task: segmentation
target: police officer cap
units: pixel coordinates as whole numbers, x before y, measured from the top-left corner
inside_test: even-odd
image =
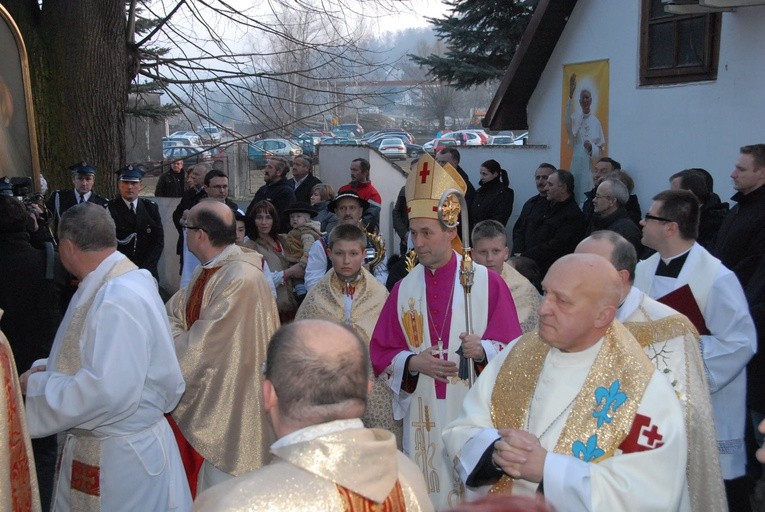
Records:
[[[144,171],[139,167],[135,165],[131,164],[117,171],[120,181],[131,182],[140,182],[144,175]]]
[[[72,171],[73,174],[86,175],[96,175],[96,169],[92,166],[83,161],[70,165],[68,169]]]

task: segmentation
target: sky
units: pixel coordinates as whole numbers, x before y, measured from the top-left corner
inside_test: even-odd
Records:
[[[394,32],[410,28],[425,27],[429,24],[425,18],[430,17],[441,18],[447,13],[448,9],[440,0],[410,0],[410,4],[412,9],[410,12],[405,12],[395,15],[386,16],[380,19],[376,25],[377,33],[381,34],[385,32]]]

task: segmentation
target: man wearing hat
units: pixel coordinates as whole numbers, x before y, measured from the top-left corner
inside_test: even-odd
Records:
[[[362,220],[362,216],[369,206],[368,202],[360,197],[355,191],[348,190],[338,194],[328,205],[328,210],[336,215],[339,221],[339,225],[349,224],[358,226],[364,229],[364,224]],[[314,242],[309,252],[307,265],[305,273],[305,285],[308,291],[319,282],[326,272],[333,267],[328,257],[329,251],[329,233],[326,233],[322,238]],[[383,260],[385,250],[380,238],[376,236],[377,244],[373,240],[368,232],[367,257],[364,265],[369,265],[369,269],[378,280],[385,284],[388,276],[387,268]]]
[[[142,187],[142,180],[144,173],[138,166],[129,165],[117,172],[119,176],[118,186],[120,195],[108,203],[108,209],[115,222],[118,242],[118,250],[124,254],[140,268],[147,269],[158,281],[158,262],[161,256],[164,244],[164,234],[161,218],[157,204],[149,200],[138,197]]]
[[[442,429],[458,415],[469,386],[468,379],[459,375],[458,364],[463,356],[479,370],[512,340],[522,333],[511,294],[500,276],[474,263],[474,282],[471,293],[473,334],[467,334],[464,291],[460,283],[461,256],[452,249],[452,241],[457,237],[456,228],[447,228],[438,220],[438,204],[443,192],[451,188],[466,192],[465,182],[451,165],[440,166],[429,154],[420,158],[416,172],[409,173],[406,189],[411,238],[420,263],[394,286],[379,317],[370,341],[370,352],[375,374],[385,379],[393,392],[394,418],[404,420],[404,451],[421,469],[435,508],[442,511],[461,502],[463,489],[441,437]]]
[[[50,197],[47,203],[48,210],[52,212],[53,218],[53,223],[51,227],[54,233],[62,214],[71,207],[82,202],[91,202],[106,207],[108,200],[92,191],[95,181],[95,177],[96,169],[84,161],[81,161],[67,168],[71,171],[74,189],[60,190],[55,191]]]

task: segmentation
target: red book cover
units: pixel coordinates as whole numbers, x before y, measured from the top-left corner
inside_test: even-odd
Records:
[[[696,328],[700,335],[707,335],[711,334],[705,323],[704,318],[692,293],[690,286],[687,284],[656,300],[672,308],[686,316]]]

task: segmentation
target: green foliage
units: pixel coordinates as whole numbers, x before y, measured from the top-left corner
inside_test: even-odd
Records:
[[[435,78],[449,83],[459,89],[465,89],[492,80],[501,78],[509,64],[532,15],[538,0],[444,0],[445,4],[451,7],[450,13],[444,18],[439,19],[429,18],[439,38],[445,42],[447,48],[444,55],[431,54],[425,57],[408,54],[409,58],[418,65],[428,68],[428,74]]]
[[[153,121],[162,121],[171,117],[179,113],[180,109],[175,105],[171,104],[159,105],[139,103],[127,107],[125,112],[127,116],[132,116],[138,118],[147,119]]]

